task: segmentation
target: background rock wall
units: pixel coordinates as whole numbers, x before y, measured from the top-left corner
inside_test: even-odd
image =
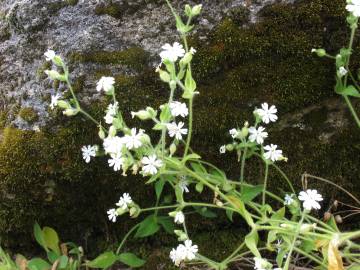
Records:
[[[166,101],[168,91],[154,73],[154,67],[159,61],[158,53],[163,43],[178,40],[173,19],[162,0],[100,1],[48,0],[44,1],[24,0],[0,0],[0,235],[4,244],[16,250],[25,250],[31,243],[30,234],[35,218],[43,225],[53,226],[63,235],[63,239],[80,242],[90,253],[101,249],[125,232],[133,222],[124,218],[118,225],[109,224],[105,212],[117,199],[120,192],[129,191],[143,207],[154,200],[151,187],[143,187],[144,179],[132,177],[125,178],[106,167],[106,160],[98,159],[89,166],[83,162],[80,151],[81,145],[99,143],[93,125],[80,117],[68,119],[48,109],[50,94],[63,90],[61,86],[46,79],[42,72],[48,67],[42,54],[50,47],[67,59],[70,66],[75,90],[85,106],[99,119],[103,117],[102,110],[106,104],[104,97],[98,95],[95,89],[96,80],[105,75],[115,76],[117,96],[128,120],[130,112],[151,104],[156,106]],[[310,54],[311,48],[324,47],[333,54],[346,43],[345,0],[299,0],[295,2],[264,0],[214,0],[190,2],[204,4],[204,12],[197,22],[197,30],[190,38],[190,42],[198,51],[195,58],[194,68],[201,94],[195,102],[195,137],[192,147],[210,161],[224,168],[231,177],[237,177],[239,169],[234,156],[219,157],[218,147],[231,139],[225,137],[229,129],[251,118],[253,107],[265,101],[276,104],[279,108],[281,121],[272,127],[270,141],[280,145],[289,158],[289,163],[280,165],[299,188],[301,174],[306,171],[329,179],[360,195],[358,180],[359,166],[360,137],[342,100],[333,94],[335,66],[329,61]],[[193,226],[200,245],[213,238],[211,232],[229,230],[217,244],[222,252],[209,251],[211,255],[220,256],[235,243],[234,233],[241,231],[241,223],[230,224],[225,221],[205,221],[198,218]],[[157,238],[143,241],[139,251],[148,254],[145,247],[150,245],[155,266],[159,257],[156,247],[171,246],[171,239],[163,235]],[[261,181],[260,165],[255,161],[248,166],[247,181],[255,183]],[[328,202],[343,195],[332,187],[315,183],[311,186],[322,188]],[[287,189],[275,171],[271,180],[273,189]],[[358,68],[359,50],[355,50],[354,69]],[[173,1],[179,9],[188,1]]]

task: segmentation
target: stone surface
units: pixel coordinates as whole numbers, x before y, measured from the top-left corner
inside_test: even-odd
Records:
[[[73,5],[67,0],[48,0],[44,1],[28,0],[0,0],[0,88],[1,104],[8,112],[8,121],[23,129],[36,129],[40,126],[44,126],[49,119],[48,107],[50,94],[55,92],[50,83],[41,75],[44,68],[44,60],[43,53],[49,48],[54,49],[64,57],[68,56],[72,53],[87,53],[93,51],[121,51],[135,46],[142,48],[153,56],[152,65],[156,64],[158,60],[156,56],[163,44],[177,39],[177,34],[174,28],[174,20],[168,8],[163,1],[148,1],[142,0],[130,1],[118,0],[114,1],[88,0],[73,1]],[[239,7],[246,6],[250,11],[251,22],[255,22],[257,12],[265,5],[275,2],[274,0],[253,1],[235,0],[203,1],[204,11],[198,23],[195,33],[201,40],[206,41],[208,32],[223,18]],[[135,71],[125,65],[102,65],[94,64],[78,65],[73,67],[75,76],[81,76],[97,69],[110,69],[113,74],[131,74]],[[31,123],[25,121],[17,115],[19,107],[32,107],[39,115],[38,121]],[[85,84],[86,96],[92,98],[94,94],[94,77],[89,77]],[[112,16],[100,11],[110,4],[117,10],[116,16],[110,12]],[[179,10],[187,1],[176,1],[175,5]]]

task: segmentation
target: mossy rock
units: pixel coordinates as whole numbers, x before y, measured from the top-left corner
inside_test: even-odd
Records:
[[[34,109],[29,107],[24,107],[26,108],[22,108],[19,112],[19,115],[21,118],[29,123],[33,123],[38,120],[38,116],[39,117],[37,113]]]

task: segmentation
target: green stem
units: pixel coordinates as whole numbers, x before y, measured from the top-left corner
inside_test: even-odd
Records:
[[[139,223],[133,227],[124,237],[118,248],[116,252],[116,254],[120,254],[119,253],[122,247],[123,246],[127,239],[131,234],[133,232],[140,226],[140,223]]]
[[[243,183],[244,181],[244,173],[246,158],[247,151],[247,147],[245,147],[242,158],[241,163],[240,179],[240,182]]]
[[[348,96],[344,95],[343,96],[350,111],[353,116],[358,127],[360,128],[360,120],[355,110],[352,105],[350,100]]]
[[[153,211],[167,209],[175,208],[179,207],[179,204],[175,204],[177,205],[164,206],[160,206],[154,207],[149,208],[141,209],[141,212],[144,212]]]
[[[287,257],[283,270],[288,270],[290,264],[291,258],[292,253],[295,247],[295,244],[297,239],[300,234],[300,232],[301,226],[304,220],[305,216],[305,209],[302,214],[301,218],[296,230],[296,233],[293,240],[288,254]]]
[[[231,259],[235,257],[240,250],[244,248],[245,244],[245,242],[241,243],[232,253],[233,254],[231,254],[220,263],[222,264],[226,264],[231,261]]]
[[[262,205],[265,205],[266,199],[266,195],[267,185],[268,177],[269,165],[266,161],[265,163],[265,169],[264,184],[262,196]]]
[[[192,97],[189,101],[189,125],[187,138],[186,145],[184,152],[184,158],[188,153],[188,152],[190,145],[192,135],[193,123],[193,99]]]

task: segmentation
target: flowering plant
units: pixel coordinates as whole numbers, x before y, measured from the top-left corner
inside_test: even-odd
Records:
[[[333,217],[323,221],[311,215],[311,211],[320,209],[323,198],[316,190],[306,188],[297,195],[290,181],[284,172],[277,166],[277,162],[288,161],[277,145],[267,143],[268,133],[265,126],[278,120],[276,106],[265,103],[253,110],[253,122],[246,121],[241,128],[233,128],[229,131],[232,141],[220,147],[220,154],[235,153],[238,157],[240,169],[239,181],[229,179],[222,170],[202,159],[191,147],[193,124],[193,101],[199,94],[192,72],[191,61],[196,55],[196,49],[188,47],[187,36],[194,27],[192,20],[201,13],[201,5],[192,6],[186,4],[185,11],[186,23],[175,11],[168,0],[166,1],[175,18],[177,28],[183,43],[164,44],[160,53],[161,62],[156,69],[160,79],[169,86],[169,101],[158,108],[148,107],[136,112],[131,112],[132,117],[153,123],[153,129],[159,133],[159,141],[155,144],[145,130],[130,126],[125,120],[116,98],[115,79],[111,77],[102,77],[97,84],[96,90],[111,97],[112,103],[108,105],[103,120],[99,123],[82,108],[71,86],[69,70],[62,58],[51,50],[45,53],[46,60],[50,61],[63,72],[54,69],[46,71],[49,77],[66,85],[72,97],[68,100],[61,98],[60,94],[52,95],[51,108],[57,107],[63,110],[63,114],[69,116],[80,114],[88,118],[96,124],[102,145],[85,146],[81,149],[85,163],[90,163],[94,157],[104,155],[108,156],[108,165],[116,172],[120,170],[125,177],[129,169],[135,174],[141,174],[146,180],[146,184],[154,186],[156,194],[156,203],[154,207],[143,208],[133,200],[129,193],[124,193],[114,207],[106,211],[110,222],[116,222],[121,215],[128,214],[132,219],[151,212],[127,233],[115,252],[107,252],[85,264],[89,267],[107,268],[118,260],[125,243],[129,236],[133,234],[137,237],[148,237],[158,232],[161,227],[178,237],[179,245],[171,250],[169,256],[175,265],[179,266],[197,261],[217,270],[227,269],[234,262],[251,262],[257,270],[282,269],[287,270],[299,264],[297,255],[303,255],[316,269],[344,269],[344,265],[351,266],[359,262],[358,256],[351,251],[360,247],[352,240],[360,235],[360,231],[341,233],[337,227]],[[186,216],[191,208],[197,209],[199,213],[203,214],[213,208],[225,211],[228,218],[232,223],[234,214],[240,216],[247,224],[249,232],[245,237],[239,240],[239,246],[219,263],[201,253],[202,248],[192,241],[186,223]],[[246,163],[250,158],[257,158],[263,163],[265,168],[263,185],[255,186],[245,181],[244,174]],[[277,170],[289,186],[290,192],[283,198],[267,190],[269,167]],[[198,201],[194,202],[186,200],[186,194],[193,190],[201,194],[207,188],[213,195],[212,202]],[[165,184],[172,189],[176,199],[172,202],[160,203]],[[339,70],[338,83],[346,86],[347,73],[348,59],[343,69]],[[174,230],[167,223],[168,216],[173,217],[173,222],[178,228]],[[174,100],[175,91],[181,92],[183,100]],[[342,95],[347,99],[349,90],[341,90]],[[351,5],[357,6],[357,1],[353,0]],[[139,261],[133,253],[130,257]],[[351,18],[356,18],[354,12],[355,6]],[[124,263],[131,265],[131,260]],[[318,55],[323,52],[317,49]],[[280,204],[281,208],[274,208]],[[160,216],[165,212],[167,216]]]

